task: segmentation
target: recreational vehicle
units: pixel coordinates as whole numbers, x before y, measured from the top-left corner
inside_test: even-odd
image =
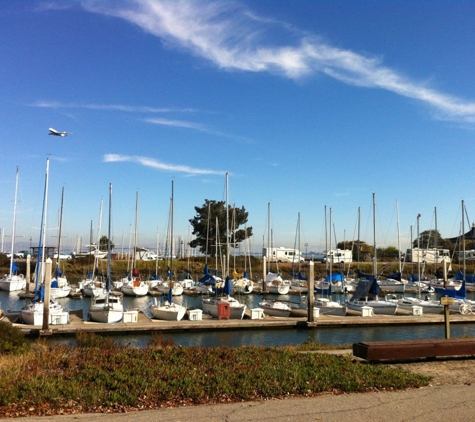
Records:
[[[285,262],[302,262],[306,260],[301,256],[301,252],[297,249],[281,247],[277,248],[270,248],[264,247],[262,251],[262,255],[266,258],[268,262],[280,262],[278,263]]]
[[[419,262],[433,264],[446,262],[447,263],[451,263],[450,253],[448,249],[444,249],[428,248],[424,249],[420,248],[414,248],[412,249],[407,249],[406,254],[406,261],[415,263]]]
[[[326,251],[324,258],[323,257],[322,262],[327,263],[351,263],[352,261],[352,252],[351,250],[347,250],[335,249],[337,250],[332,250]]]
[[[475,250],[468,250],[466,251],[465,252],[465,260],[470,261],[474,261],[475,259]],[[463,251],[460,251],[459,254],[459,262],[462,262],[464,258],[464,254]]]

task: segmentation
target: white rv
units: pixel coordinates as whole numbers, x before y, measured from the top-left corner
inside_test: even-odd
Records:
[[[350,263],[352,262],[353,254],[351,250],[347,250],[337,249],[336,250],[332,250],[326,251],[324,258],[323,257],[322,262],[327,263]]]
[[[475,250],[468,250],[466,251],[465,252],[465,259],[467,260],[474,261],[475,259]],[[463,261],[464,255],[463,251],[460,251],[459,254],[459,260],[461,263],[462,259]]]
[[[424,249],[420,248],[414,248],[412,249],[407,249],[406,254],[406,261],[416,263],[418,262],[423,263],[441,263],[445,262],[447,263],[451,263],[450,253],[448,249],[444,249],[428,248]]]
[[[265,256],[268,262],[279,262],[277,263],[286,262],[291,262],[289,263],[298,262],[303,262],[306,260],[301,256],[301,252],[297,249],[281,247],[277,248],[269,248],[263,247],[262,252],[263,257]]]

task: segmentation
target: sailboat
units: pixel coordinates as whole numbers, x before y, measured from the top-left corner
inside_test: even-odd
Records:
[[[61,244],[62,215],[63,211],[64,188],[63,186],[61,200],[60,219],[59,223],[58,244],[58,252],[57,257],[56,268],[54,273],[54,277],[51,282],[51,287],[50,289],[51,295],[57,298],[62,298],[67,297],[70,293],[72,288],[69,284],[67,278],[63,274],[60,268],[60,262],[61,256],[60,252]]]
[[[320,282],[320,288],[316,285],[313,292],[321,294],[321,297],[315,297],[314,304],[314,309],[319,309],[319,313],[323,315],[344,316],[346,315],[347,309],[346,305],[333,300],[332,297],[334,286],[338,286],[340,293],[341,291],[341,284],[336,283],[343,283],[344,280],[340,273],[332,274],[332,263],[329,264],[329,275],[324,280]],[[299,308],[302,309],[308,310],[308,300],[307,296],[302,296]],[[332,212],[330,207],[330,249],[331,251],[332,216]],[[339,281],[337,276],[340,276]]]
[[[100,298],[104,299],[106,291],[105,288],[105,283],[97,278],[96,274],[96,270],[99,264],[100,255],[96,254],[91,254],[87,256],[89,262],[92,257],[93,259],[93,263],[92,272],[89,272],[86,277],[79,282],[79,287],[82,291],[84,296],[91,297]],[[97,243],[99,243],[101,230],[102,220],[102,214],[103,202],[101,198],[98,229],[97,232]],[[92,244],[93,239],[93,232],[92,221],[91,219],[90,232],[90,244]],[[106,257],[107,253],[102,257]]]
[[[300,268],[301,263],[299,258],[297,263],[293,257],[292,264],[291,276],[290,285],[290,290],[300,293],[308,293],[308,279],[305,277],[303,275]],[[296,234],[298,238],[296,242],[299,252],[300,250],[300,211],[298,214],[298,218]],[[297,271],[294,270],[294,265],[296,264],[298,265]]]
[[[244,260],[244,272],[239,274],[236,270],[236,256],[234,253],[233,258],[234,264],[233,269],[233,273],[232,288],[233,292],[240,294],[251,294],[254,288],[254,283],[248,274],[247,269],[247,263],[248,255],[245,249]],[[233,243],[236,244],[235,233],[235,216],[237,210],[233,209]],[[249,259],[249,266],[251,266],[251,262]]]
[[[21,319],[24,324],[33,325],[42,325],[44,313],[44,293],[45,288],[44,284],[45,278],[44,270],[45,262],[45,252],[44,247],[46,232],[46,221],[48,196],[49,176],[49,156],[46,163],[45,187],[43,200],[42,221],[40,231],[38,253],[38,258],[35,273],[35,293],[33,299],[26,301],[20,312]],[[62,307],[51,294],[49,306],[49,323],[51,323],[54,315],[59,316],[61,321],[68,322],[69,314],[62,311]]]
[[[225,270],[226,276],[223,289],[223,296],[218,296],[202,297],[202,306],[203,312],[208,314],[214,317],[218,317],[219,305],[223,303],[227,303],[230,310],[230,319],[243,319],[247,306],[239,302],[238,300],[231,296],[232,288],[231,281],[229,273],[230,253],[229,224],[228,187],[228,173],[226,173],[226,252],[226,268]]]
[[[174,207],[174,183],[172,180],[171,191],[170,205],[169,218],[169,245],[168,249],[169,253],[169,268],[167,274],[167,280],[163,280],[157,284],[158,285],[154,288],[158,291],[167,296],[171,290],[173,296],[181,296],[184,290],[183,286],[180,281],[175,279],[173,269],[174,247],[173,221]]]
[[[172,302],[173,293],[172,295],[172,289],[169,290],[167,297],[162,303],[158,303],[157,298],[154,298],[154,302],[149,306],[149,310],[153,318],[162,320],[175,321],[179,321],[183,318],[186,313],[187,308],[183,305]]]
[[[16,173],[15,192],[14,203],[13,222],[12,237],[11,250],[10,265],[9,274],[4,275],[0,280],[0,290],[9,291],[14,291],[21,290],[26,288],[26,280],[22,274],[19,275],[15,273],[19,270],[14,261],[15,234],[16,224],[17,198],[18,188],[19,170],[17,166]]]
[[[278,261],[276,257],[277,272],[275,273],[269,271],[266,275],[266,279],[262,282],[266,284],[265,288],[268,293],[275,294],[285,295],[289,293],[290,289],[290,281],[284,281],[278,270]],[[268,203],[268,238],[267,257],[270,261],[272,259],[275,248],[273,237],[270,226],[270,203]]]
[[[134,238],[134,246],[132,260],[132,275],[131,279],[127,278],[121,288],[122,294],[129,296],[143,296],[147,295],[149,289],[149,285],[143,280],[141,278],[136,267],[137,242],[138,210],[138,191],[136,195],[135,227]]]
[[[357,285],[354,294],[346,303],[347,309],[355,312],[362,313],[363,311],[362,307],[371,307],[374,314],[395,315],[398,307],[397,303],[383,300],[379,300],[379,295],[377,279],[376,232],[376,208],[375,195],[373,192],[373,225],[374,247],[374,252],[373,275],[366,275],[359,273],[360,280]]]
[[[108,235],[107,273],[106,284],[106,292],[104,297],[94,297],[91,299],[91,303],[89,311],[89,317],[91,321],[106,323],[115,323],[121,321],[123,317],[123,310],[122,296],[111,293],[111,231],[112,197],[112,182],[109,185],[109,212]]]

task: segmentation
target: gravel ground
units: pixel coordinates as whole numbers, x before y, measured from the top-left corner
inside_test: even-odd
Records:
[[[423,375],[432,376],[433,378],[431,385],[435,386],[454,385],[470,385],[475,384],[475,360],[474,356],[469,358],[451,358],[439,359],[428,361],[424,360],[412,361],[409,363],[392,363],[391,365],[400,367],[406,370]]]

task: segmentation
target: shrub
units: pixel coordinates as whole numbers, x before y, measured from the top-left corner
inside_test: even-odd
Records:
[[[162,333],[154,333],[151,338],[147,343],[147,347],[153,349],[160,349],[167,348],[171,347],[175,345],[173,339],[164,339]]]
[[[102,336],[94,334],[96,333],[91,333],[83,331],[78,331],[76,335],[76,342],[78,347],[86,347],[104,349],[115,349],[119,348],[119,346],[112,337]]]
[[[29,350],[30,346],[29,342],[25,338],[23,334],[19,328],[13,326],[9,323],[4,321],[0,321],[0,353],[21,354]]]

